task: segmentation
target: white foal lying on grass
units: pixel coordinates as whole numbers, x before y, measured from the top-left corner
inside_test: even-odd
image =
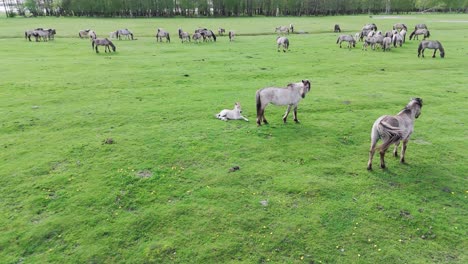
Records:
[[[243,119],[246,121],[248,121],[248,119],[242,116],[241,113],[242,113],[241,106],[239,102],[236,102],[234,106],[234,109],[231,110],[227,109],[222,110],[221,112],[215,115],[216,117],[217,118],[224,121],[233,120]]]

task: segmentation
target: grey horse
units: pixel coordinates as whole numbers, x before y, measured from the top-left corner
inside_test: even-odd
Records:
[[[396,115],[392,116],[386,115],[379,117],[374,123],[371,130],[371,143],[367,168],[368,170],[372,170],[372,161],[377,145],[378,140],[382,139],[383,143],[380,147],[380,166],[383,170],[386,167],[384,158],[386,150],[388,149],[391,144],[395,144],[393,154],[396,158],[400,141],[403,141],[403,146],[401,152],[400,162],[405,163],[405,154],[408,142],[414,128],[414,120],[420,116],[423,103],[422,98],[412,98],[405,108]]]

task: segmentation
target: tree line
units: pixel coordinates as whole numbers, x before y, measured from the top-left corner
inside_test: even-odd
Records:
[[[172,17],[176,16],[191,17],[225,17],[248,16],[304,16],[327,15],[397,13],[418,12],[431,12],[435,11],[446,12],[468,12],[468,0],[98,0],[1,0],[8,16],[20,15],[37,16],[80,16],[103,17]]]

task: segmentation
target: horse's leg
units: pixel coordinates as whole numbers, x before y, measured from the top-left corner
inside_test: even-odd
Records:
[[[297,118],[297,104],[294,108],[293,114],[295,123],[299,123],[299,120]]]
[[[404,140],[403,139],[403,144],[401,152],[401,156],[400,161],[401,163],[405,163],[405,156],[408,140],[408,139]]]
[[[286,123],[287,119],[288,116],[291,109],[292,105],[288,105],[286,112],[282,119],[283,119],[283,122]]]
[[[435,49],[433,54],[432,58],[435,58],[436,57],[436,53],[437,49]]]
[[[389,147],[392,142],[389,139],[388,141],[383,143],[380,148],[380,163],[381,161],[380,167],[383,169],[385,169],[385,158],[384,160],[385,153]]]
[[[393,150],[393,155],[394,157],[398,157],[398,149],[400,142],[401,141],[399,141],[395,143],[394,152]]]
[[[371,144],[369,152],[369,158],[367,168],[367,170],[372,170],[372,164],[373,156],[374,156],[377,143],[379,137],[375,134],[374,127],[373,130],[371,134]]]
[[[96,45],[95,49],[97,54],[98,53],[99,53],[98,49],[98,45]]]

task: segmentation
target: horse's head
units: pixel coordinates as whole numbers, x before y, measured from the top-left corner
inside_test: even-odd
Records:
[[[419,117],[421,113],[421,109],[423,105],[423,100],[420,98],[412,98],[410,102],[407,107],[408,108],[415,112],[415,118],[417,118]]]
[[[234,109],[240,113],[242,113],[241,104],[238,102],[236,102],[234,106]]]
[[[302,80],[302,84],[301,95],[302,98],[305,98],[305,95],[310,91],[311,87],[310,81],[306,79],[307,80]]]
[[[445,53],[442,49],[438,49],[440,50],[440,57],[443,58],[445,57]]]

